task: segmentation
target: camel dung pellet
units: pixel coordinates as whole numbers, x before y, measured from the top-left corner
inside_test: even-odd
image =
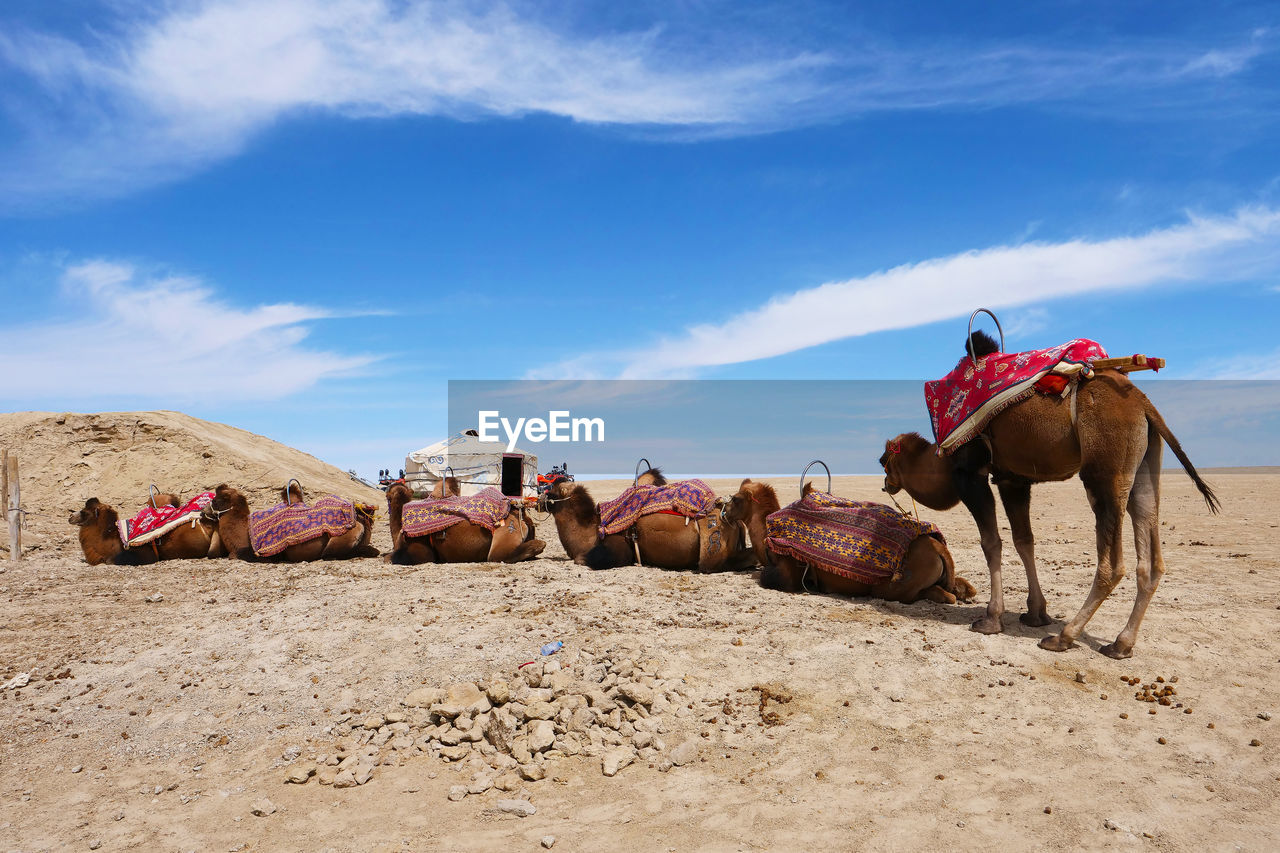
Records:
[[[1043,810],[1045,814],[1052,814],[1052,807],[1050,806],[1046,806]]]
[[[1212,721],[1207,724],[1207,728],[1211,729],[1215,729],[1215,725]]]
[[[1109,695],[1105,693],[1101,693],[1103,694],[1100,694],[1100,699],[1103,700],[1107,700]]]
[[[942,774],[937,774],[935,777],[936,780],[944,780],[945,776]]]
[[[1167,741],[1165,737],[1158,737],[1157,739],[1157,743],[1164,745],[1168,742]]]
[[[1118,715],[1122,719],[1128,719],[1128,714],[1123,712]]]
[[[1192,711],[1193,712],[1191,708],[1185,708],[1184,710],[1184,714],[1192,714]]]
[[[1155,715],[1157,710],[1153,708],[1148,710],[1150,715]]]
[[[1249,745],[1252,747],[1258,747],[1262,745],[1261,741],[1255,738],[1250,741]]]

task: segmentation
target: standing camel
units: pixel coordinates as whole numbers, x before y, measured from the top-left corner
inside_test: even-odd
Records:
[[[1220,504],[1212,489],[1204,482],[1153,404],[1122,372],[1107,369],[1080,380],[1072,398],[1037,393],[1004,409],[989,422],[979,438],[966,443],[949,456],[939,456],[936,446],[913,432],[889,440],[879,462],[885,472],[884,490],[891,495],[904,490],[924,506],[943,511],[963,502],[977,522],[991,580],[991,597],[985,615],[972,624],[972,630],[988,634],[1002,631],[1001,539],[988,475],[999,491],[1010,524],[1014,545],[1025,567],[1029,587],[1027,611],[1020,620],[1031,627],[1051,623],[1036,572],[1030,516],[1030,490],[1033,483],[1067,480],[1078,472],[1095,515],[1098,561],[1094,581],[1084,605],[1058,635],[1045,636],[1039,646],[1052,652],[1070,649],[1098,608],[1124,576],[1121,526],[1126,509],[1131,518],[1137,554],[1137,595],[1129,620],[1113,642],[1100,648],[1103,654],[1116,659],[1130,658],[1141,621],[1165,571],[1159,535],[1159,484],[1163,443],[1167,443],[1215,514]],[[993,339],[982,332],[974,332],[969,345],[976,359],[999,351]]]

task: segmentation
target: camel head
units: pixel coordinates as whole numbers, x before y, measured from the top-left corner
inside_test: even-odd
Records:
[[[234,509],[243,509],[247,515],[248,508],[247,499],[236,489],[226,484],[219,484],[214,491],[214,498],[207,510],[213,516],[220,516]]]
[[[728,522],[748,521],[756,512],[762,517],[778,510],[780,506],[776,493],[770,484],[756,483],[749,479],[744,479],[740,485],[739,490],[730,498],[725,511],[725,517]]]
[[[442,480],[437,482],[431,493],[432,499],[439,499],[449,496],[460,496],[461,490],[459,481],[456,477],[448,476]]]
[[[886,441],[884,452],[878,461],[885,473],[883,491],[893,496],[906,488],[910,480],[909,469],[922,453],[928,453],[931,445],[916,432],[902,434]]]
[[[538,511],[550,513],[555,516],[565,515],[586,524],[592,523],[597,513],[596,503],[584,486],[570,481],[562,481],[556,483],[546,492],[538,497]]]
[[[108,505],[101,503],[95,496],[86,500],[84,507],[80,510],[71,514],[69,518],[69,523],[74,526],[82,527],[96,523],[103,513],[109,513],[114,516],[114,510]]]
[[[636,485],[643,485],[664,486],[668,484],[668,481],[660,468],[656,467],[652,467],[640,474],[636,480]]]

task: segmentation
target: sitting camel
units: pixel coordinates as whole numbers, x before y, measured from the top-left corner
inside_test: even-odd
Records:
[[[720,503],[709,516],[692,522],[684,516],[662,513],[642,515],[629,531],[600,535],[601,517],[599,507],[584,486],[571,482],[559,482],[539,498],[539,510],[553,514],[560,540],[568,556],[574,563],[596,569],[606,569],[641,563],[667,569],[695,569],[702,572],[748,569],[754,559],[747,548],[742,525],[725,521]],[[650,469],[636,478],[636,485],[667,485],[659,469]]]
[[[194,524],[183,524],[163,535],[144,544],[126,549],[120,535],[118,513],[114,508],[94,497],[88,499],[83,508],[69,517],[69,523],[79,528],[78,539],[88,565],[108,563],[120,565],[147,565],[163,560],[208,558],[226,556],[226,551],[218,534],[216,521],[203,513]],[[153,496],[154,506],[182,507],[183,503],[179,496],[169,493],[160,493]]]
[[[393,544],[390,562],[402,565],[432,563],[519,562],[536,558],[547,547],[544,541],[535,538],[535,527],[526,510],[517,502],[511,502],[505,518],[498,519],[492,528],[462,517],[445,528],[428,534],[413,536],[403,532],[404,507],[412,501],[412,491],[404,483],[396,483],[387,490],[388,512]],[[457,478],[447,477],[436,484],[430,497],[432,501],[461,496]]]
[[[744,522],[749,532],[755,557],[761,567],[760,584],[767,588],[791,592],[803,591],[806,570],[818,592],[857,597],[871,597],[906,603],[924,599],[947,604],[972,598],[977,592],[970,582],[954,573],[954,561],[945,543],[933,535],[925,534],[915,536],[907,547],[895,577],[876,583],[868,583],[815,566],[805,566],[792,555],[776,552],[769,547],[765,518],[781,509],[773,486],[744,479],[738,492],[731,498],[726,514],[727,519]],[[814,489],[812,482],[806,484],[801,497],[808,497]]]
[[[1033,627],[1050,624],[1034,561],[1034,541],[1030,521],[1031,484],[1068,479],[1079,473],[1095,515],[1098,562],[1093,584],[1083,607],[1058,635],[1045,636],[1039,646],[1051,651],[1068,650],[1124,575],[1121,526],[1126,509],[1131,517],[1137,552],[1137,596],[1129,620],[1114,641],[1100,650],[1115,659],[1130,658],[1142,618],[1164,572],[1158,519],[1162,440],[1169,445],[1214,514],[1220,509],[1217,497],[1200,476],[1153,404],[1121,371],[1103,369],[1080,381],[1073,398],[1037,393],[1009,406],[988,422],[979,439],[962,444],[951,456],[939,456],[938,447],[913,432],[889,440],[879,462],[885,472],[884,490],[891,495],[903,490],[924,506],[943,511],[963,502],[977,521],[991,579],[991,598],[985,614],[971,628],[988,634],[1002,631],[1001,539],[988,475],[999,491],[1028,580],[1028,608],[1020,621]],[[999,351],[993,338],[975,331],[968,344],[976,359]]]
[[[291,563],[379,556],[378,550],[370,544],[373,528],[373,518],[357,504],[353,507],[354,523],[347,521],[339,532],[317,529],[309,540],[287,545],[276,553],[261,557],[259,552],[267,549],[253,547],[250,532],[251,514],[247,499],[236,489],[226,484],[216,487],[210,510],[218,519],[218,529],[227,550],[232,557],[248,561],[271,561]],[[304,503],[300,485],[292,480],[281,492],[283,505],[292,506]],[[334,498],[334,505],[347,503]],[[271,511],[280,510],[279,505]]]

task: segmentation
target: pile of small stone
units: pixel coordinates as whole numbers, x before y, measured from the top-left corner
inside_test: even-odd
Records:
[[[569,756],[599,757],[602,774],[611,777],[636,761],[646,762],[662,772],[697,759],[698,747],[693,739],[675,739],[668,727],[668,712],[693,700],[682,676],[652,657],[635,660],[618,651],[596,653],[585,651],[550,656],[519,668],[514,675],[495,673],[482,683],[466,682],[443,687],[419,686],[401,700],[401,710],[340,717],[326,732],[336,736],[335,751],[318,757],[315,766],[295,764],[286,777],[287,782],[305,783],[311,779],[340,788],[366,784],[378,766],[400,764],[420,754],[457,763],[472,771],[469,784],[452,786],[449,797],[452,801],[493,789],[510,791],[545,778],[549,764]]]

